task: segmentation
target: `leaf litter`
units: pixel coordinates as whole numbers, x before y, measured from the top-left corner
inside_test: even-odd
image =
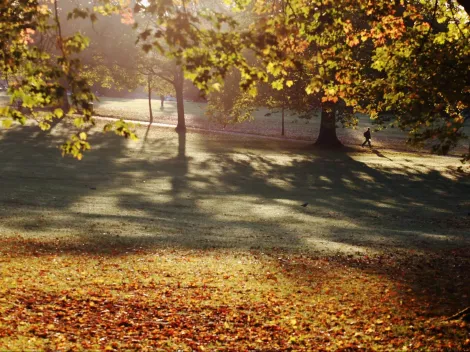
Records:
[[[45,350],[110,350],[253,351],[389,351],[393,350],[426,351],[462,351],[470,349],[469,326],[463,320],[449,321],[445,320],[458,306],[468,303],[468,272],[470,260],[467,249],[425,256],[412,253],[370,256],[338,256],[322,257],[276,250],[270,252],[226,250],[195,250],[172,248],[147,248],[113,246],[96,248],[89,244],[65,240],[49,241],[16,236],[0,239],[0,350],[40,349]]]

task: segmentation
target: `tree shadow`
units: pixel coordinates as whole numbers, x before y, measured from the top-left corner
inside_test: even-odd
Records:
[[[93,150],[81,162],[61,157],[54,145],[61,135],[44,136],[27,127],[8,131],[2,137],[2,177],[5,187],[0,200],[5,208],[33,207],[38,211],[55,210],[70,218],[68,223],[71,228],[82,229],[80,222],[90,223],[95,218],[119,223],[120,217],[127,224],[145,225],[153,231],[144,231],[163,242],[193,246],[199,240],[215,246],[264,247],[263,242],[268,238],[268,247],[296,247],[314,250],[334,244],[338,251],[349,250],[393,248],[436,248],[461,245],[469,240],[465,231],[470,221],[467,215],[469,184],[465,173],[444,174],[421,165],[368,165],[351,156],[352,150],[331,151],[277,141],[256,140],[206,134],[190,135],[190,157],[187,156],[187,134],[149,134],[144,142],[145,148],[126,147],[123,139],[113,136],[91,135]],[[17,229],[54,226],[54,222],[31,217],[24,224],[18,219]],[[227,226],[233,229],[230,237],[220,235]],[[104,224],[92,226],[105,234]],[[115,212],[106,210],[112,202]],[[3,210],[3,217],[8,218],[8,210]],[[300,207],[305,202],[310,203],[306,208]],[[76,211],[82,206],[85,211]]]
[[[93,150],[81,161],[61,157],[55,145],[64,137],[59,124],[52,135],[44,135],[31,126],[2,131],[0,149],[2,191],[0,195],[0,229],[4,236],[16,234],[31,236],[42,234],[50,238],[73,238],[75,244],[50,245],[50,251],[90,254],[125,255],[131,250],[144,250],[161,247],[257,249],[264,251],[275,250],[309,252],[315,255],[389,253],[393,254],[411,250],[420,253],[444,251],[450,253],[457,248],[468,248],[470,219],[468,215],[470,187],[468,174],[438,170],[420,164],[380,163],[374,159],[364,162],[351,150],[327,151],[300,144],[203,133],[177,134],[160,128],[148,134],[144,148],[115,136],[90,133]],[[431,274],[446,276],[446,265],[425,273],[428,280]],[[424,286],[416,281],[416,292]]]
[[[116,182],[113,172],[113,164],[123,157],[125,149],[125,140],[118,136],[89,130],[88,138],[92,146],[93,152],[85,153],[85,158],[81,161],[68,157],[62,157],[58,147],[65,141],[67,134],[74,128],[69,124],[64,122],[55,126],[49,133],[45,133],[35,126],[19,126],[0,132],[0,160],[2,167],[0,174],[2,189],[0,196],[0,217],[16,230],[27,229],[36,230],[47,227],[47,215],[32,215],[46,211],[68,211],[83,198],[113,186]]]

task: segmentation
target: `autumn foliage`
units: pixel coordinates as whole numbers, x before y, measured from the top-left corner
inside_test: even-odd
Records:
[[[82,242],[33,240],[19,237],[1,239],[0,260],[2,273],[0,296],[0,349],[80,350],[84,349],[103,350],[137,349],[141,350],[226,351],[256,350],[261,351],[353,351],[430,350],[434,351],[463,350],[470,347],[469,326],[463,321],[444,321],[445,313],[453,308],[445,306],[439,296],[449,294],[468,298],[468,286],[453,286],[448,277],[462,275],[468,268],[470,257],[464,252],[454,253],[452,260],[436,255],[425,257],[415,254],[381,256],[337,257],[318,257],[277,251],[269,253],[220,250],[197,250],[162,248],[141,248],[121,243],[93,245]],[[429,282],[416,281],[427,276],[433,277]]]

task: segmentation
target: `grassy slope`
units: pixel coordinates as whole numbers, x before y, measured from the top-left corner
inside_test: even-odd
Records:
[[[62,140],[58,126],[51,137],[28,127],[1,131],[0,257],[2,274],[0,288],[0,346],[5,349],[62,348],[146,348],[212,350],[232,349],[333,350],[350,347],[388,351],[397,349],[428,350],[463,349],[470,344],[466,324],[442,322],[441,317],[469,304],[468,274],[469,180],[468,173],[457,172],[459,161],[454,158],[433,157],[384,151],[356,151],[327,152],[310,149],[307,144],[267,141],[258,139],[194,133],[181,137],[166,129],[152,129],[146,141],[130,142],[111,136],[91,135],[94,150],[82,162],[61,158],[54,144]]]

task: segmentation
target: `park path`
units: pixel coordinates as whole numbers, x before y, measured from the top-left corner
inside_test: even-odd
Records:
[[[206,125],[198,126],[198,121],[195,119],[187,119],[186,129],[190,131],[199,132],[208,132],[233,136],[247,137],[265,140],[280,141],[309,145],[313,143],[314,139],[308,139],[288,136],[280,137],[258,133],[249,132],[237,130],[231,130],[230,127],[226,129],[216,128],[210,128]],[[389,150],[409,152],[416,152],[429,154],[429,151],[411,147],[405,144],[403,137],[382,135],[378,138],[373,138],[373,146],[372,150],[377,154],[377,147],[381,150]],[[339,130],[338,137],[345,146],[358,150],[362,150],[361,145],[363,141],[362,131],[357,131],[343,129]],[[176,128],[176,123],[152,122],[151,127]],[[149,126],[149,122],[135,119],[123,119],[125,122],[147,127]],[[119,118],[104,116],[94,116],[95,119],[103,121],[119,121]],[[451,155],[456,155],[460,156],[465,150],[457,149]],[[363,149],[369,150],[367,147]]]
[[[271,140],[278,141],[285,141],[303,144],[310,144],[313,142],[310,140],[300,139],[285,137],[279,137],[269,136],[261,134],[252,133],[237,131],[224,130],[216,129],[209,129],[201,127],[187,126],[186,128],[191,131],[200,132],[214,132],[220,134],[235,136],[241,136],[254,138]],[[153,127],[176,128],[176,124],[163,123],[159,122],[154,122],[150,125]],[[149,126],[149,122],[137,120],[125,119],[124,121],[128,123],[132,123],[141,126]],[[105,121],[118,121],[121,119],[110,117],[98,116],[94,116],[95,119]]]

